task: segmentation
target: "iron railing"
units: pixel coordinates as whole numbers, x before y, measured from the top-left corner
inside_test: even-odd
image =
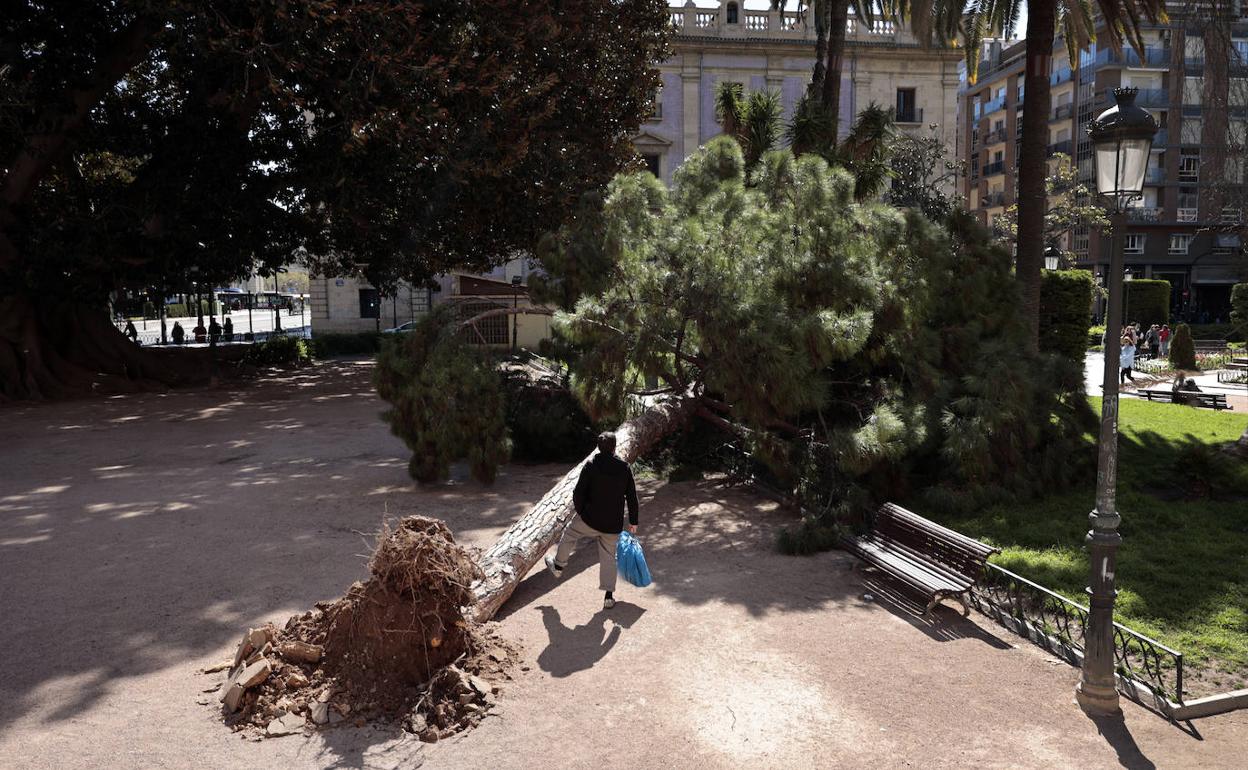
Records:
[[[273,337],[281,336],[296,337],[307,339],[312,337],[311,326],[305,324],[282,329],[281,331],[257,331],[249,335],[245,332],[235,331],[232,337],[228,339],[223,335],[216,340],[217,344],[233,344],[259,342],[263,342]],[[158,322],[154,329],[138,330],[138,343],[144,347],[162,346]],[[183,347],[188,347],[196,345],[208,345],[208,340],[196,343],[192,329],[184,326],[185,332]],[[169,332],[173,329],[171,323],[167,325],[166,334],[168,341],[164,346],[169,347],[176,347]]]
[[[1089,612],[1088,608],[997,565],[988,563],[980,581],[972,589],[971,598],[977,609],[990,616],[1004,614],[1035,633],[1029,635],[1037,644],[1065,657],[1062,645],[1082,656]],[[1113,635],[1115,663],[1118,675],[1179,704],[1183,704],[1184,658],[1182,653],[1116,622]]]

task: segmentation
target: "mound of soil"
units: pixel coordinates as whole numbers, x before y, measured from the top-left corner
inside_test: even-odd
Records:
[[[423,517],[409,517],[381,533],[370,564],[370,579],[353,584],[343,597],[291,618],[281,630],[272,625],[249,630],[242,640],[219,695],[229,724],[236,729],[253,729],[269,735],[282,735],[348,722],[360,725],[373,720],[398,722],[430,742],[477,724],[494,704],[501,679],[510,679],[507,669],[519,659],[516,650],[487,628],[472,625],[462,611],[474,601],[470,586],[482,574],[470,554],[457,544],[443,522]]]

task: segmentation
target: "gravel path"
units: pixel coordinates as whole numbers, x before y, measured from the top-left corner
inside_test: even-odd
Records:
[[[1248,738],[1248,711],[1196,722],[1200,740],[1129,703],[1123,720],[1091,721],[1072,704],[1076,672],[983,619],[970,623],[945,610],[929,623],[912,603],[887,599],[869,573],[848,570],[849,558],[837,551],[808,558],[781,557],[770,548],[774,529],[789,517],[766,500],[708,482],[643,485],[642,536],[657,584],[645,590],[624,588],[614,611],[601,612],[591,554],[579,554],[559,584],[541,571],[530,575],[500,615],[500,631],[523,645],[526,668],[504,692],[498,714],[471,733],[429,747],[392,731],[351,728],[253,743],[228,732],[198,698],[216,679],[195,672],[228,656],[242,629],[304,610],[363,576],[368,537],[385,514],[421,513],[445,518],[463,543],[485,547],[566,469],[555,466],[510,466],[491,490],[466,481],[421,491],[407,479],[405,451],[380,422],[365,363],[336,362],[244,387],[0,409],[0,765],[7,768],[506,767],[1216,767],[1240,767]]]

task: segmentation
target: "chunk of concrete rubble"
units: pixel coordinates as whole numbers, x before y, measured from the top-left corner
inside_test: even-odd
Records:
[[[255,649],[262,648],[273,640],[273,635],[272,630],[266,626],[256,629],[250,629],[248,633],[248,640]]]
[[[217,673],[231,669],[235,665],[228,662],[224,662],[202,669],[202,673],[207,674]]]
[[[240,684],[234,683],[224,691],[221,697],[221,701],[224,709],[227,713],[232,713],[238,710],[242,700],[245,690]]]
[[[310,716],[314,724],[319,725],[326,725],[329,721],[329,703],[316,701],[309,705],[309,711]]]
[[[248,665],[252,664],[269,655],[274,651],[272,644],[266,642],[263,647],[254,651],[247,659]]]
[[[237,648],[231,668],[236,667],[241,663],[254,651],[255,647],[251,644],[250,639],[251,629],[244,634]]]
[[[248,665],[237,678],[236,683],[247,689],[263,682],[269,675],[271,671],[271,665],[267,659],[261,659],[253,663]]]
[[[306,721],[302,715],[293,712],[289,712],[284,715],[270,722],[267,727],[266,731],[268,735],[274,737],[293,734],[301,732],[306,725]]]
[[[287,675],[285,679],[286,687],[294,689],[301,688],[307,686],[309,682],[308,678],[301,672],[295,671]]]
[[[487,695],[491,694],[493,687],[481,677],[474,675],[469,675],[467,678],[469,685],[477,692],[482,695]]]
[[[325,687],[316,697],[317,702],[328,703],[335,692],[334,687]]]
[[[277,647],[278,654],[284,659],[289,661],[307,663],[316,663],[320,661],[323,651],[322,646],[296,641],[287,641],[280,643]]]

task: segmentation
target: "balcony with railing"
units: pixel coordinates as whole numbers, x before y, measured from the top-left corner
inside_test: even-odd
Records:
[[[1062,140],[1048,145],[1048,152],[1050,156],[1059,153],[1070,155],[1072,153],[1073,145],[1072,141],[1068,139],[1066,140]]]
[[[982,202],[982,208],[988,208],[999,207],[1004,205],[1004,192],[989,192],[984,198]]]
[[[1001,128],[991,130],[987,133],[985,141],[985,146],[1007,142],[1007,130],[1003,127]]]
[[[1154,207],[1139,206],[1127,208],[1127,217],[1129,222],[1138,223],[1156,223],[1161,221],[1163,210],[1158,207]]]
[[[1072,70],[1068,67],[1064,67],[1053,72],[1050,77],[1051,86],[1059,85],[1071,81],[1073,76]]]
[[[912,108],[897,111],[895,117],[895,122],[899,124],[919,124],[923,123],[923,108]]]
[[[1198,208],[1194,207],[1181,207],[1177,209],[1177,214],[1176,218],[1178,222],[1185,223],[1194,223],[1198,221]]]
[[[1191,58],[1193,57],[1185,57],[1184,62],[1184,67],[1187,76],[1199,76],[1203,74],[1205,62],[1203,57]]]
[[[1136,104],[1145,107],[1167,107],[1170,103],[1170,94],[1168,90],[1163,88],[1137,88]],[[1115,100],[1113,94],[1114,88],[1107,88],[1097,92],[1096,105],[1112,104]]]
[[[982,172],[985,177],[991,176],[1004,173],[1004,161],[995,161],[984,166]]]
[[[1169,66],[1171,59],[1171,52],[1169,48],[1161,47],[1146,47],[1143,56],[1132,47],[1126,46],[1118,53],[1107,47],[1098,51],[1094,61],[1099,65],[1122,65],[1130,67],[1140,67],[1161,68]]]
[[[1005,97],[1003,96],[992,100],[984,104],[981,115],[986,116],[994,112],[1004,109],[1005,105]]]
[[[1074,113],[1074,103],[1065,103],[1055,107],[1050,121],[1053,122],[1071,119]]]
[[[1164,184],[1166,180],[1166,173],[1164,168],[1156,167],[1146,169],[1145,184],[1157,185]]]

